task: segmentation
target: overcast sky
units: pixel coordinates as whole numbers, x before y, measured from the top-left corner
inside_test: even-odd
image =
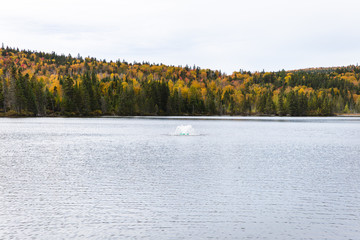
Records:
[[[1,2],[0,27],[0,41],[9,46],[41,51],[87,56],[109,60],[124,59],[128,61],[146,61],[171,65],[195,65],[205,68],[218,69],[228,73],[242,69],[254,71],[258,70],[275,71],[283,69],[288,70],[309,67],[343,66],[360,62],[360,0],[292,0],[217,0],[99,0],[95,1],[87,0],[12,0]]]

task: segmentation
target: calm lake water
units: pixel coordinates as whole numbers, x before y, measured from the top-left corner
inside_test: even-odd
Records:
[[[6,239],[122,239],[126,238],[165,239],[360,239],[360,118],[219,118],[100,118],[84,119],[48,118],[0,119],[0,239]],[[191,124],[198,135],[192,136],[173,136],[176,126]]]

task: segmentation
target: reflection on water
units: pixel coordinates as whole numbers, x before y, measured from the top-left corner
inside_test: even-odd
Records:
[[[239,121],[172,119],[107,118],[103,119],[0,119],[0,238],[38,238],[42,239],[75,238],[116,239],[123,238],[184,239],[224,238],[233,239],[252,238],[269,239],[360,239],[360,234],[360,144],[360,125],[359,118],[340,120],[336,118],[321,118],[317,119],[299,118],[294,121],[253,120]],[[167,134],[174,131],[177,126],[190,124],[203,135],[192,137],[173,137]]]

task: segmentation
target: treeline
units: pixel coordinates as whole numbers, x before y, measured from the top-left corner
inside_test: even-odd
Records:
[[[360,67],[352,66],[333,68],[308,69],[293,71],[265,72],[253,72],[241,71],[228,75],[213,70],[196,67],[167,66],[162,64],[138,63],[130,63],[118,60],[114,62],[89,58],[76,57],[15,49],[2,47],[0,51],[0,115],[7,116],[89,116],[112,115],[256,115],[327,116],[339,113],[360,113]]]

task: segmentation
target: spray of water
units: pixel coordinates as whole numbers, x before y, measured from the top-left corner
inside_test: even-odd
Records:
[[[193,127],[191,126],[193,125],[180,125],[179,127],[178,125],[175,131],[174,135],[184,135],[182,136],[191,135],[196,135],[196,133]]]

